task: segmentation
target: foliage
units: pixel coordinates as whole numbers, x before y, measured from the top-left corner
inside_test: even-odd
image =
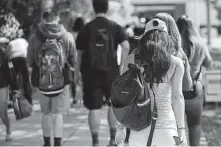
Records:
[[[39,17],[40,4],[41,0],[1,0],[0,5],[1,5],[0,10],[2,13],[2,15],[6,15],[10,16],[9,19],[11,18],[12,14],[14,15],[20,24],[19,27],[21,27],[23,29],[25,37],[29,36],[30,28],[36,22]]]
[[[20,29],[20,24],[12,13],[1,13],[0,16],[0,25],[1,23],[0,30],[0,37],[5,37],[11,40],[18,38],[23,36],[23,31],[24,30]]]
[[[221,0],[214,0],[213,2],[212,0],[212,4],[213,4],[215,9],[217,10],[218,14],[217,18],[220,20],[221,20]]]

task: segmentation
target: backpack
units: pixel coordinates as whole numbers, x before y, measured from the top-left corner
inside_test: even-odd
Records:
[[[39,89],[44,95],[49,96],[55,96],[61,93],[63,90],[65,86],[64,69],[65,65],[64,58],[63,50],[60,42],[56,39],[46,39],[41,46],[38,53],[37,59],[38,63],[37,62],[38,70],[38,74],[39,72],[38,79],[38,87]]]
[[[147,145],[150,146],[152,139],[157,117],[157,110],[154,92],[153,91],[154,99],[153,111],[152,112],[151,105],[151,97],[149,91],[149,89],[139,68],[138,68],[133,64],[129,64],[128,66],[129,70],[117,78],[116,78],[112,84],[111,91],[111,105],[114,113],[119,123],[120,123],[127,128],[132,130],[139,131],[151,125],[151,129]]]
[[[10,76],[13,83],[10,84],[11,87],[10,98],[12,102],[12,107],[13,105],[14,112],[16,119],[16,120],[20,120],[28,117],[32,115],[33,109],[32,105],[27,99],[24,94],[25,93],[24,88],[23,76],[21,72],[16,73],[14,66],[12,62],[13,61],[9,61],[8,63],[9,71]]]
[[[89,42],[89,46],[88,49],[90,65],[91,68],[105,71],[109,70],[112,67],[114,59],[114,41],[113,37],[111,33],[108,29],[108,27],[99,28],[93,27],[91,30],[91,38]]]

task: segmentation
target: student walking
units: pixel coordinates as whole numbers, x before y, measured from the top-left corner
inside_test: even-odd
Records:
[[[82,17],[78,17],[78,19],[77,17],[72,27],[72,34],[75,40],[76,40],[77,37],[79,32],[83,29],[84,25],[84,19]],[[83,87],[82,86],[81,78],[80,78],[75,82],[74,80],[71,84],[71,90],[73,98],[73,104],[79,103],[81,102],[77,102],[77,99],[80,99],[76,97],[78,92],[78,91],[75,90],[79,88],[79,87]],[[73,73],[73,77],[76,73],[74,72],[76,71],[72,72]],[[76,85],[77,84],[79,85]]]
[[[190,97],[190,92],[183,92],[186,93],[185,98],[185,109],[187,117],[187,121],[189,133],[189,138],[190,146],[199,146],[200,144],[201,130],[201,115],[203,108],[203,92],[202,77],[201,70],[202,66],[206,67],[207,68],[209,67],[212,61],[212,59],[208,49],[204,43],[196,29],[193,24],[193,21],[188,17],[184,15],[178,19],[177,24],[180,33],[182,38],[183,48],[183,49],[187,56],[191,69],[191,76],[193,80],[192,88],[192,92],[191,93],[194,92],[195,96]]]
[[[89,109],[88,120],[91,133],[92,137],[92,142],[93,146],[99,146],[99,137],[100,113],[102,105],[103,100],[103,96],[105,95],[107,102],[111,95],[111,85],[116,76],[118,76],[122,70],[125,58],[128,56],[129,48],[129,44],[127,40],[127,35],[123,28],[116,23],[106,18],[106,14],[108,9],[108,0],[93,0],[93,7],[96,14],[96,18],[87,24],[85,26],[81,32],[78,35],[76,42],[77,47],[78,51],[78,66],[81,72],[83,84],[83,90],[84,94],[83,98],[85,107]],[[110,127],[110,140],[109,145],[115,145],[116,123],[116,119],[113,113],[111,108],[109,106],[108,113],[108,123]],[[117,60],[117,49],[118,45],[122,45],[122,52],[121,63],[118,67]]]
[[[141,37],[139,42],[139,46],[140,62],[139,66],[143,68],[145,83],[150,88],[149,92],[151,96],[151,100],[154,104],[153,109],[157,109],[156,110],[157,115],[152,116],[156,121],[155,126],[150,125],[138,131],[130,129],[129,142],[129,146],[146,146],[149,141],[149,134],[153,131],[152,143],[151,146],[174,146],[182,144],[185,145],[186,143],[185,125],[184,116],[185,115],[184,110],[184,100],[182,92],[182,80],[184,73],[184,67],[183,63],[181,59],[172,55],[167,50],[172,47],[172,41],[168,33],[167,27],[165,23],[161,20],[157,19],[153,19],[146,24],[145,33]],[[119,124],[116,140],[118,144],[125,140],[125,136],[124,131],[125,127],[124,127]],[[144,113],[148,113],[149,110],[145,110],[148,112],[141,112]],[[153,126],[156,129],[152,129]]]
[[[31,105],[32,103],[32,91],[30,82],[29,73],[27,65],[27,59],[26,61],[27,53],[28,43],[25,39],[21,38],[18,38],[11,41],[10,42],[6,48],[5,54],[6,54],[8,61],[11,61],[13,65],[13,69],[15,72],[14,78],[12,77],[9,78],[10,89],[12,93],[15,90],[21,90],[22,94],[28,100]],[[13,80],[16,78],[16,81]]]
[[[66,114],[69,109],[70,105],[70,101],[69,100],[70,96],[69,85],[73,78],[71,72],[75,65],[76,61],[76,53],[75,42],[71,33],[67,32],[63,25],[59,24],[60,20],[58,12],[54,8],[52,11],[44,13],[42,23],[35,34],[30,38],[27,57],[28,59],[28,64],[32,69],[32,75],[31,77],[33,86],[38,87],[40,95],[39,99],[42,113],[42,128],[43,132],[44,146],[49,146],[52,144],[50,142],[51,132],[53,129],[54,145],[56,146],[60,146],[62,141],[63,133],[63,114]]]
[[[8,61],[5,54],[5,49],[9,42],[9,39],[4,37],[0,37],[0,117],[2,121],[6,128],[6,133],[5,140],[6,142],[12,140],[12,136],[11,127],[10,119],[8,115],[8,109],[9,93],[9,89],[8,78],[7,78],[9,74],[8,63]]]

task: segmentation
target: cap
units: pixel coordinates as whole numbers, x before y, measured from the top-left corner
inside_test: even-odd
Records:
[[[163,21],[159,19],[155,19],[157,18],[151,20],[146,24],[145,29],[145,33],[152,30],[160,30],[165,32],[168,33],[167,27],[164,21]]]

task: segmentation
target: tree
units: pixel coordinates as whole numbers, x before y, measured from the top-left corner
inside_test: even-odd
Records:
[[[29,36],[30,32],[30,27],[36,22],[40,15],[39,16],[40,4],[41,0],[1,0],[0,3],[0,9],[2,13],[7,14],[12,13],[16,18],[20,24],[20,27],[23,29],[24,33],[24,37],[26,38]]]
[[[91,18],[92,16],[93,18],[93,11],[91,3],[91,0],[0,0],[0,12],[5,14],[10,13],[12,13],[16,18],[20,24],[20,26],[24,31],[25,38],[28,38],[29,36],[32,32],[36,28],[39,21],[40,21],[41,15],[44,11],[47,11],[54,7],[56,7],[58,10],[60,14],[62,22],[66,27],[69,30],[71,26],[76,17],[80,15],[84,17],[86,20]]]
[[[215,9],[217,10],[218,14],[217,18],[220,20],[221,20],[221,0],[215,0],[211,1],[214,6]]]

